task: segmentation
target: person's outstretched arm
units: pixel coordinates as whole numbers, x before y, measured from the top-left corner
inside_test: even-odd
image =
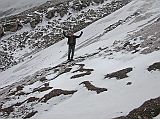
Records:
[[[78,36],[76,36],[76,38],[80,38],[82,36],[83,32],[81,30],[81,34]]]
[[[64,31],[63,30],[63,35],[68,38],[69,36],[68,37]]]

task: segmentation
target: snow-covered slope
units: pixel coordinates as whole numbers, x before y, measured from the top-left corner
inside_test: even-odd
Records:
[[[71,30],[76,32],[84,28],[95,21],[104,17],[110,14],[128,4],[132,0],[121,0],[117,1],[111,0],[86,0],[86,3],[82,0],[76,1],[78,0],[71,0],[69,1],[65,0],[65,2],[58,1],[56,2],[51,1],[39,6],[25,11],[16,15],[11,16],[0,19],[1,24],[0,27],[0,64],[0,71],[3,71],[7,69],[20,62],[22,62],[28,57],[29,57],[36,52],[48,47],[57,42],[64,39],[64,37],[62,33],[65,29],[66,31]]]
[[[0,106],[1,107],[0,112],[1,118],[20,118],[43,119],[63,119],[67,118],[74,119],[109,119],[127,115],[132,110],[141,106],[144,102],[153,98],[156,100],[152,104],[150,119],[151,117],[156,117],[159,113],[160,103],[159,99],[160,81],[160,35],[160,0],[134,0],[122,8],[100,20],[99,20],[83,29],[84,33],[81,38],[77,39],[76,51],[75,52],[75,62],[66,63],[67,55],[67,50],[66,39],[63,40],[35,54],[25,61],[5,71],[0,73],[0,97],[1,101]],[[123,119],[135,119],[143,117],[144,118],[150,117],[147,115],[151,111],[142,111],[132,117],[119,117]],[[147,110],[149,106],[144,109]],[[80,32],[75,33],[79,34]]]

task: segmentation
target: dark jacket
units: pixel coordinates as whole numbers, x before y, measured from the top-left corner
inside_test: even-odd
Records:
[[[64,31],[63,34],[63,35],[68,38],[68,40],[67,44],[70,45],[75,45],[76,43],[76,38],[80,38],[82,36],[83,32],[80,32],[82,33],[78,36],[74,35],[66,35]]]

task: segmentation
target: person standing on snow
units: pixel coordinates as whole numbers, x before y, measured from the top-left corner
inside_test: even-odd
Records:
[[[82,36],[83,32],[81,30],[81,34],[78,36],[74,35],[73,31],[72,33],[71,31],[67,36],[66,34],[63,30],[63,34],[67,39],[68,37],[68,42],[67,43],[69,47],[68,48],[68,61],[73,61],[73,59],[75,48],[76,42],[76,38],[80,38]]]

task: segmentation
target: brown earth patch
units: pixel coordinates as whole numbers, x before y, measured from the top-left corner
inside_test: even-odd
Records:
[[[33,93],[37,91],[40,92],[46,91],[53,88],[54,87],[42,87],[40,88],[35,88],[33,91]]]
[[[54,79],[61,75],[71,71],[72,68],[65,68],[63,71],[59,72],[59,74],[58,75],[54,77]],[[58,71],[59,71],[59,69],[55,69]]]
[[[45,103],[50,99],[54,97],[55,97],[59,96],[63,94],[64,95],[71,95],[75,93],[76,92],[78,91],[76,90],[69,91],[65,90],[59,89],[55,89],[53,90],[49,93],[45,95],[44,94],[44,98],[43,96],[39,101],[40,102],[44,102]]]
[[[155,70],[153,71],[159,70],[160,72],[160,62],[157,62],[151,65],[147,68],[149,72],[150,71]]]
[[[13,106],[9,106],[11,107],[4,108],[2,109],[1,107],[0,112],[2,112],[3,115],[10,115],[10,113],[14,111],[14,110]]]
[[[22,90],[23,90],[24,86],[17,86],[15,91],[12,92],[8,94],[9,96],[14,95],[18,92]]]
[[[40,99],[35,97],[31,97],[26,100],[28,102],[26,103],[33,102],[38,100]]]
[[[127,82],[126,86],[127,85],[131,85],[133,83],[131,82]]]
[[[127,73],[131,72],[133,69],[134,68],[125,68],[127,69],[123,69],[109,74],[105,75],[105,78],[114,78],[114,77],[119,80],[125,78],[129,77],[128,76]]]
[[[98,94],[102,92],[107,91],[107,89],[106,88],[102,88],[96,87],[93,85],[88,81],[85,81],[81,83],[78,85],[84,84],[87,89],[91,91],[96,91],[97,93]]]
[[[33,102],[39,100],[39,98],[31,97],[26,100],[22,102],[17,102],[17,103],[5,108],[2,108],[2,105],[0,108],[0,112],[2,112],[2,115],[6,115],[9,116],[10,114],[10,113],[14,112],[15,108],[21,106],[23,103],[28,102],[26,103]]]
[[[38,114],[38,111],[34,111],[28,114],[24,117],[22,118],[25,119],[30,118],[36,114],[37,112]]]
[[[46,77],[43,77],[39,79],[42,83],[43,82],[47,80]]]
[[[83,67],[86,65],[82,64],[77,64],[75,65],[79,65],[79,69],[72,72],[72,73],[81,72],[85,72],[80,74],[74,75],[72,76],[71,79],[76,78],[82,77],[86,75],[90,75],[92,71],[95,71],[92,69],[87,69]]]
[[[126,116],[123,116],[115,118],[113,119],[152,119],[160,114],[160,97],[153,99],[147,101],[143,103],[140,107],[133,110]]]
[[[82,77],[86,75],[90,75],[92,73],[90,72],[85,72],[87,73],[83,73],[72,76],[71,79]]]
[[[24,92],[20,92],[15,95],[17,96],[25,95],[29,94]]]

